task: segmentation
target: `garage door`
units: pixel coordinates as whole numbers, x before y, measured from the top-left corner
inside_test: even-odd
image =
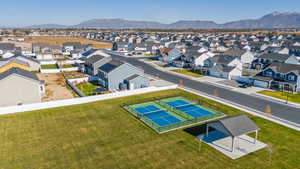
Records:
[[[268,88],[268,82],[257,80],[254,81],[254,86],[264,88]]]

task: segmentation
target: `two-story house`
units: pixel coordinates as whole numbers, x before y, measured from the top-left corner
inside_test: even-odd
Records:
[[[261,70],[265,68],[271,64],[271,63],[276,62],[285,63],[286,61],[290,56],[285,54],[273,53],[264,53],[262,54],[255,59],[252,63],[252,68],[254,69]]]
[[[99,84],[105,88],[110,91],[118,90],[133,89],[148,87],[149,85],[149,80],[148,78],[144,76],[144,71],[130,64],[117,60],[111,60],[111,61],[99,67],[99,71],[98,75],[99,79]]]
[[[157,51],[157,55],[160,61],[167,62],[165,63],[170,63],[175,60],[180,58],[182,55],[177,49],[173,48],[162,48],[158,50]]]
[[[226,55],[216,55],[216,56],[209,58],[204,61],[204,65],[203,69],[207,69],[208,75],[216,77],[223,78],[231,80],[232,79],[236,79],[241,76],[242,76],[242,64],[239,58],[237,57],[230,56]]]
[[[92,76],[96,76],[98,73],[98,68],[110,61],[113,59],[110,57],[105,56],[101,55],[94,55],[86,59],[84,64],[84,68],[83,72],[84,72]]]
[[[265,88],[268,88],[276,90],[283,90],[295,92],[300,92],[300,65],[289,64],[285,63],[274,62],[255,76],[253,78],[254,82],[254,86]]]

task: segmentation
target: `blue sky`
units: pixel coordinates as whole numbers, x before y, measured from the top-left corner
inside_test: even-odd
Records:
[[[68,25],[76,24],[86,20],[100,18],[120,18],[134,20],[138,20],[157,21],[166,23],[170,23],[179,20],[212,20],[221,23],[241,19],[256,18],[275,11],[287,11],[300,12],[300,0],[1,0],[0,26],[22,26],[36,24],[54,23]]]

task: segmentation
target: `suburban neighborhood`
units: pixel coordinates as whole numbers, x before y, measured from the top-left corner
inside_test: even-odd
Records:
[[[14,24],[10,26],[3,21],[0,25],[0,132],[1,139],[0,168],[146,168],[208,168],[213,169],[224,168],[241,169],[252,168],[300,169],[300,12],[273,12],[256,19],[226,20],[222,22],[195,20],[179,20],[175,22],[138,21],[129,19],[94,19],[75,24],[76,19],[68,24],[37,24],[33,22],[32,26],[18,26],[27,24]],[[170,7],[180,4],[188,17],[186,4],[176,1],[168,5],[161,3],[166,9],[172,11]],[[146,3],[138,1],[137,5],[142,9]],[[69,9],[82,2],[74,2],[67,11],[73,14]],[[99,2],[89,2],[95,7],[99,6]],[[245,8],[239,4],[228,3],[236,7]],[[114,5],[118,8],[124,2]],[[191,3],[199,6],[199,1]],[[247,2],[253,5],[259,2]],[[52,2],[48,9],[53,9]],[[134,7],[125,6],[130,10]],[[195,14],[198,18],[203,15]],[[204,3],[211,6],[211,2]]]

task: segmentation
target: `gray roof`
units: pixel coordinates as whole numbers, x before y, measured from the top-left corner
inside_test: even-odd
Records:
[[[18,59],[14,57],[8,59],[4,61],[1,61],[0,63],[0,67],[4,66],[9,63],[12,62],[16,62],[23,65],[29,66],[30,65],[26,62],[22,60]]]
[[[208,123],[208,125],[214,123],[218,123],[222,124],[222,125],[231,136],[239,136],[245,134],[247,134],[254,131],[259,130],[259,127],[250,119],[245,115],[238,115],[236,116],[226,117],[222,119],[212,122]]]
[[[297,74],[298,75],[300,75],[300,65],[290,64],[284,63],[274,62],[270,65],[266,68],[266,69],[270,68],[275,71],[279,73],[284,73],[293,72]]]
[[[276,53],[272,53],[268,54],[263,54],[260,56],[258,57],[264,59],[269,59],[276,60],[284,62],[285,61],[289,58],[289,55]]]
[[[22,58],[27,59],[34,62],[39,63],[41,63],[39,61],[33,58],[24,56],[19,56],[15,58],[17,58],[21,57]]]
[[[1,80],[13,74],[21,75],[21,76],[37,81],[41,82],[36,75],[37,74],[31,73],[33,72],[28,71],[15,67],[13,68],[12,68],[2,73],[0,73],[0,80]]]
[[[15,45],[11,43],[0,43],[0,50],[14,50],[15,49]]]
[[[216,67],[222,71],[225,72],[230,72],[236,67],[230,66],[229,66],[222,64],[217,64]]]
[[[239,56],[239,57],[246,53],[248,51],[244,50],[228,50],[224,52],[224,54],[232,56]]]
[[[99,55],[94,55],[90,57],[86,60],[87,65],[88,64],[93,64],[105,58],[105,56]]]
[[[108,73],[112,71],[118,67],[124,64],[125,63],[117,60],[113,60],[105,64],[98,68],[101,70]]]
[[[214,63],[221,64],[228,64],[233,61],[236,57],[227,55],[217,55],[215,56],[211,58],[210,58]]]
[[[129,81],[134,79],[140,76],[141,75],[135,74],[131,76],[125,79],[125,80]]]
[[[83,57],[84,55],[85,57],[90,55],[97,51],[99,49],[91,49],[87,51],[86,50],[83,54],[82,52]]]

